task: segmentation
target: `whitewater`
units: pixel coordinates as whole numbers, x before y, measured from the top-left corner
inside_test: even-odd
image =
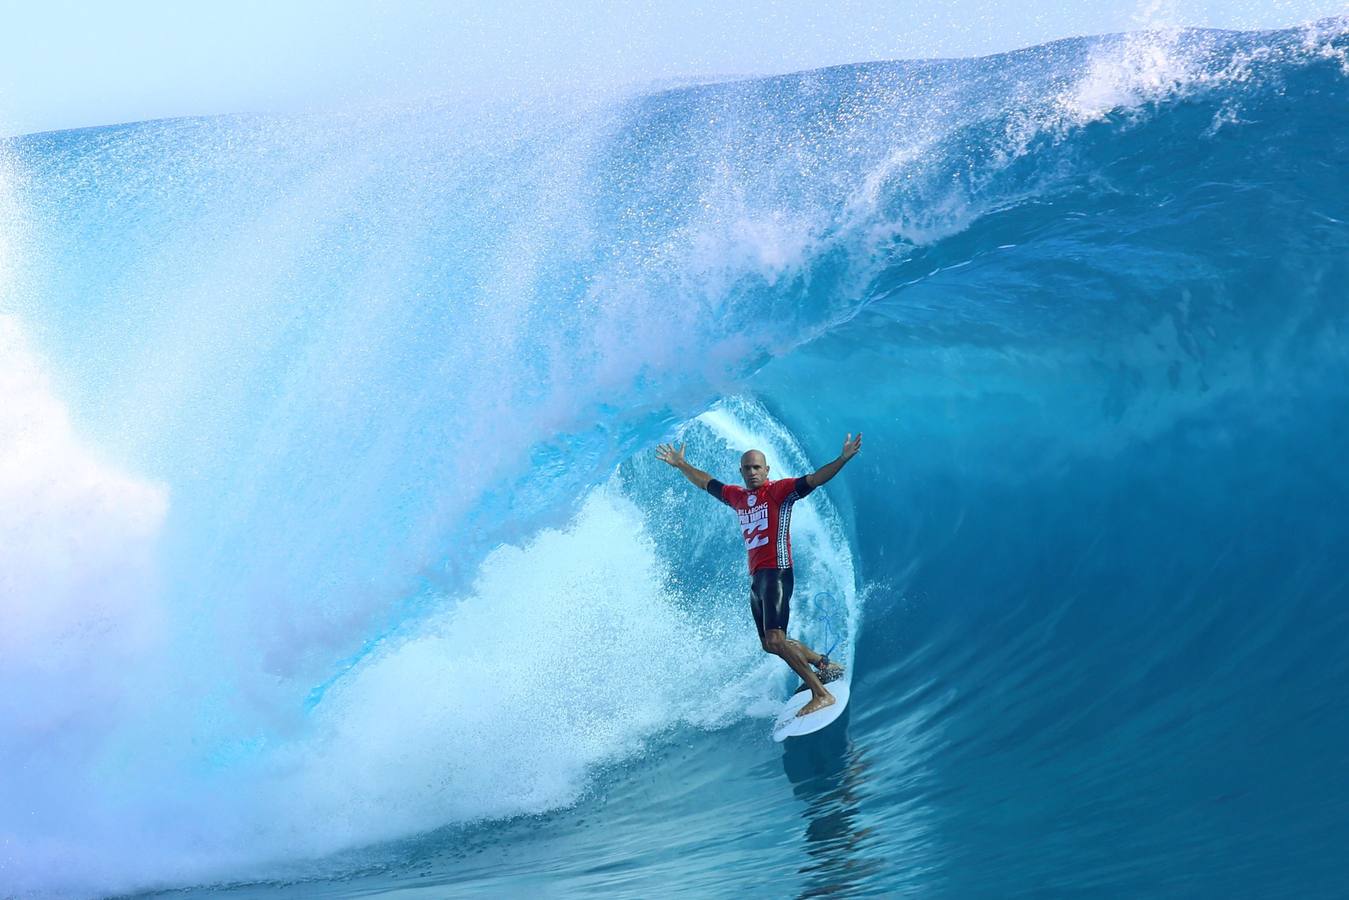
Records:
[[[306,115],[179,119],[19,136],[0,146],[0,897],[224,893],[228,896],[590,896],[1342,896],[1349,815],[1349,576],[1342,565],[1349,540],[1349,25],[1333,19],[1277,32],[1152,31],[1066,40],[988,58],[884,62],[619,95],[451,102]],[[690,462],[731,481],[742,449],[764,449],[775,476],[806,474],[861,429],[866,450],[795,510],[793,636],[823,640],[825,595],[837,602],[854,704],[835,728],[777,746],[767,730],[793,679],[757,645],[735,520],[653,456],[658,441],[687,442]]]

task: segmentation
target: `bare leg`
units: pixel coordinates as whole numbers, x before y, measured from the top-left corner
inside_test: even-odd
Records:
[[[823,655],[816,652],[798,641],[788,638],[787,643],[796,649],[810,665],[815,666],[817,670],[817,676],[824,685],[843,677],[844,669],[840,664],[829,660]]]
[[[803,652],[806,648],[797,642],[787,640],[783,629],[771,629],[766,634],[763,641],[765,651],[780,656],[802,680],[812,692],[812,698],[796,715],[804,715],[831,705],[835,702],[833,695],[827,691],[810,665],[809,657]],[[821,655],[812,652],[817,661]]]
[[[785,642],[796,649],[798,653],[802,655],[806,662],[813,666],[818,666],[825,657],[796,640],[788,638]]]

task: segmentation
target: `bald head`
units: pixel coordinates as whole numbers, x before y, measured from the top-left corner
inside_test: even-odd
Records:
[[[745,452],[741,458],[741,474],[746,488],[753,490],[757,489],[767,482],[769,469],[765,456],[762,452],[756,449],[752,449]]]

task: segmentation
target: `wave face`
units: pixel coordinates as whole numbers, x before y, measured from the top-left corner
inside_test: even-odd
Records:
[[[980,60],[878,63],[610,100],[384,111],[312,118],[179,120],[21,137],[0,147],[0,612],[0,894],[85,895],[189,885],[337,894],[433,885],[441,894],[659,895],[675,882],[701,894],[1328,896],[1340,894],[1349,807],[1349,578],[1346,573],[1349,426],[1349,38],[1341,21],[1274,33],[1152,33],[1067,41]],[[818,640],[817,594],[844,604],[855,708],[819,740],[772,745],[766,731],[788,673],[757,650],[734,522],[652,457],[654,443],[677,437],[697,464],[729,479],[745,446],[762,447],[777,475],[808,472],[861,429],[864,453],[797,511],[795,634]]]

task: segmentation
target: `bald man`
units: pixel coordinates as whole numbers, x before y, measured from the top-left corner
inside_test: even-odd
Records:
[[[796,715],[805,715],[834,704],[834,697],[823,685],[842,676],[842,667],[802,644],[786,637],[793,583],[790,537],[791,505],[834,477],[861,448],[862,435],[859,431],[855,439],[848,433],[840,457],[805,477],[769,480],[769,467],[762,451],[751,449],[742,454],[740,470],[745,487],[726,485],[688,463],[684,457],[684,445],[663,444],[657,447],[657,458],[680,470],[689,481],[737,511],[748,555],[751,581],[750,604],[764,651],[779,656],[797,673],[812,692],[812,698]]]

